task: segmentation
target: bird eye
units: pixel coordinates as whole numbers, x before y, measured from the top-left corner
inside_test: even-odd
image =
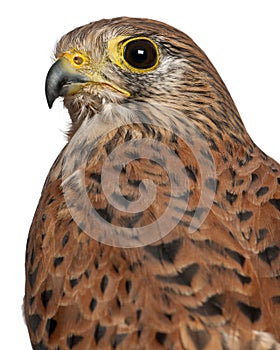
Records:
[[[128,65],[137,70],[149,70],[153,69],[157,66],[159,59],[159,55],[158,50],[155,44],[151,40],[144,38],[136,38],[126,41],[123,45],[123,58]]]

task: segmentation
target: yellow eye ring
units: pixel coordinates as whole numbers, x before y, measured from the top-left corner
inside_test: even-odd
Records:
[[[149,72],[153,70],[158,66],[160,59],[160,55],[158,47],[154,41],[149,38],[145,37],[136,37],[132,38],[123,36],[119,36],[110,40],[108,43],[108,53],[111,60],[117,65],[123,69],[127,69],[127,68],[131,71],[139,74]]]
[[[145,72],[150,71],[155,69],[159,62],[159,53],[158,49],[156,45],[153,41],[148,38],[142,37],[132,38],[122,43],[121,50],[123,60],[125,65],[133,71],[140,72]]]

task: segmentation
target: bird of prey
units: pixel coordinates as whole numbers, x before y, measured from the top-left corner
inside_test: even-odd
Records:
[[[24,304],[25,317],[33,349],[39,350],[146,349],[195,350],[280,349],[280,166],[257,147],[248,134],[231,97],[221,78],[203,51],[184,33],[163,23],[153,20],[122,17],[97,21],[75,29],[61,38],[56,47],[55,60],[46,77],[46,95],[49,108],[60,95],[72,120],[67,134],[68,142],[55,161],[47,177],[29,234],[26,252],[26,286]]]

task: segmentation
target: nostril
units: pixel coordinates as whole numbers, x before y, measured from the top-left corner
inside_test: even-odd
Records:
[[[73,60],[76,65],[80,65],[83,64],[84,61],[82,57],[80,56],[75,56],[74,55]]]

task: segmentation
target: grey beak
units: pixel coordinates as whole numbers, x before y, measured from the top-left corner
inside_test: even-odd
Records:
[[[45,89],[46,97],[49,108],[51,108],[55,100],[60,96],[66,96],[71,91],[71,87],[75,84],[79,84],[89,82],[90,80],[88,77],[78,72],[71,64],[66,58],[60,58],[53,64],[47,74],[45,85]]]

